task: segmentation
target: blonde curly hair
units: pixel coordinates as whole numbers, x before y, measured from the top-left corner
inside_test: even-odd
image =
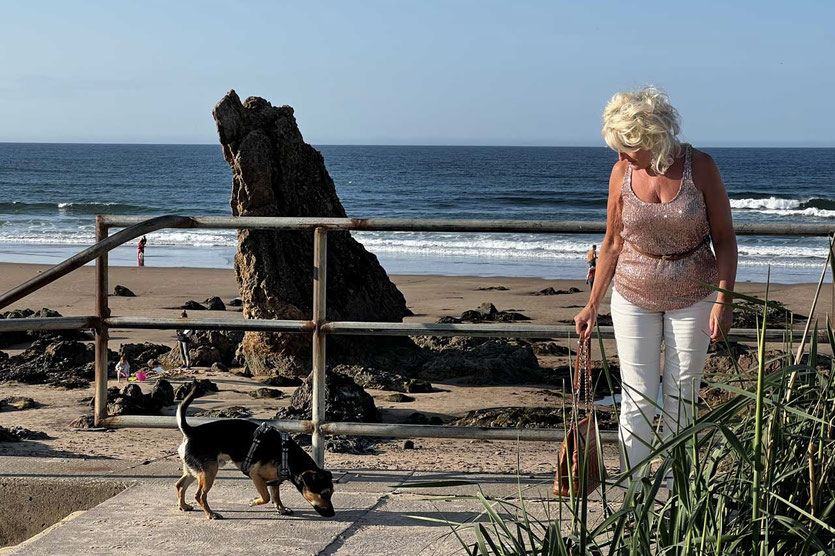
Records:
[[[620,92],[614,95],[604,109],[602,134],[608,146],[618,152],[623,152],[644,149],[652,153],[651,168],[656,173],[663,174],[667,171],[681,151],[681,144],[677,137],[680,132],[680,122],[678,113],[670,103],[666,92],[651,86],[634,91]]]

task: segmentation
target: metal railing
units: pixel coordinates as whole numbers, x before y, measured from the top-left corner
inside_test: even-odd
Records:
[[[561,338],[570,336],[575,330],[571,325],[457,324],[326,321],[327,235],[329,231],[495,232],[603,234],[606,223],[577,221],[571,222],[484,220],[217,217],[162,216],[150,218],[102,215],[96,219],[96,244],[0,296],[0,310],[91,261],[96,260],[95,315],[82,317],[32,318],[0,320],[0,332],[31,330],[68,330],[91,329],[95,331],[95,389],[94,418],[97,426],[124,427],[177,428],[173,416],[107,416],[108,330],[113,329],[201,329],[304,333],[313,335],[312,383],[313,397],[311,420],[270,420],[275,427],[288,432],[312,434],[313,457],[319,465],[324,465],[324,435],[345,435],[391,437],[477,438],[498,440],[562,441],[562,429],[528,429],[372,423],[327,422],[325,416],[325,377],[326,339],[328,335],[415,335]],[[313,314],[311,320],[225,319],[183,319],[132,317],[111,317],[108,305],[108,252],[138,237],[165,228],[257,229],[314,230]],[[740,224],[735,227],[739,235],[830,236],[835,228],[827,224]],[[758,331],[751,329],[732,329],[729,338],[755,341]],[[775,329],[767,332],[767,339],[781,342],[784,333]],[[600,327],[603,338],[613,338],[612,327]],[[615,432],[601,432],[606,441],[616,440]],[[196,423],[209,422],[212,418],[189,418]],[[125,228],[110,236],[110,228]]]

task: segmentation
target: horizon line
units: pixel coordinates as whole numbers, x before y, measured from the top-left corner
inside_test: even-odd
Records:
[[[313,146],[320,146],[324,147],[335,146],[374,147],[436,147],[440,148],[459,147],[511,148],[609,148],[604,144],[568,144],[556,145],[528,144],[475,144],[453,143],[447,144],[433,143],[365,143],[329,142],[321,143],[307,143]],[[221,143],[161,142],[125,142],[117,141],[113,142],[101,141],[0,141],[0,145],[5,144],[30,145],[52,145],[129,146],[214,146],[221,147]],[[781,144],[783,145],[765,143],[760,145],[727,144],[709,145],[703,148],[747,148],[756,149],[761,148],[784,149],[834,149],[835,145],[823,144]]]

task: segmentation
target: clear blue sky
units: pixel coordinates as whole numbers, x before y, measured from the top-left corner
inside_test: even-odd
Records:
[[[601,108],[615,91],[651,83],[664,87],[683,117],[684,138],[705,146],[835,146],[835,1],[766,1],[598,2],[388,0],[267,2],[203,1],[4,1],[0,6],[0,141],[211,143],[217,141],[210,110],[228,89],[293,106],[306,141],[316,144],[602,145],[599,133]]]

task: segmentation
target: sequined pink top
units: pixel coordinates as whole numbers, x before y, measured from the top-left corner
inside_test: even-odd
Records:
[[[708,240],[710,231],[703,194],[696,187],[692,179],[691,146],[686,144],[684,168],[679,193],[667,203],[649,203],[638,198],[632,188],[632,166],[627,168],[622,187],[623,248],[617,263],[614,279],[614,288],[627,301],[651,311],[663,311],[679,309],[692,305],[710,294],[712,290],[701,283],[719,285],[716,260]],[[667,260],[650,257],[637,250],[654,255],[673,255],[696,251],[678,260]]]

